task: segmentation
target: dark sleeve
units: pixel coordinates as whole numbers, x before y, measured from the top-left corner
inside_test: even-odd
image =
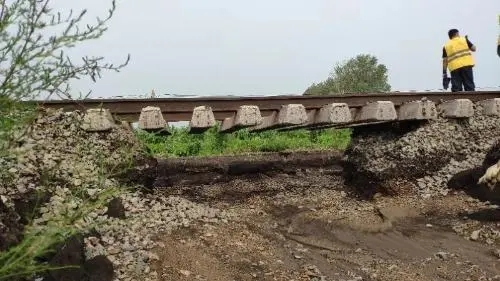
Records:
[[[474,45],[471,43],[471,40],[470,42],[468,38],[466,38],[466,41],[469,48],[470,48]]]
[[[497,53],[500,58],[500,43],[497,47]]]
[[[446,58],[447,56],[447,54],[445,49],[443,46],[442,53],[442,58]]]

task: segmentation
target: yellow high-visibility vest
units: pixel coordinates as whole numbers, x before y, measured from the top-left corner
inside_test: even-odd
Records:
[[[456,69],[467,66],[474,66],[474,60],[471,52],[467,44],[467,41],[465,37],[457,37],[450,40],[446,43],[444,47],[447,55],[448,67],[450,72]]]

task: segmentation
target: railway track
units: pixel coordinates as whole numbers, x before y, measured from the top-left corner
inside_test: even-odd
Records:
[[[137,121],[143,107],[151,106],[160,107],[166,122],[187,121],[191,119],[193,108],[199,106],[210,106],[216,120],[222,120],[233,115],[241,105],[253,105],[258,106],[262,115],[268,115],[277,110],[284,104],[302,104],[308,109],[317,109],[326,104],[335,103],[346,103],[351,107],[363,107],[367,102],[384,101],[391,101],[397,106],[403,103],[425,97],[429,100],[435,102],[464,98],[476,101],[494,98],[500,98],[500,91],[481,91],[479,92],[463,92],[459,93],[439,92],[397,92],[374,94],[360,94],[313,96],[299,96],[291,95],[256,97],[213,97],[191,98],[156,98],[134,99],[98,99],[64,100],[34,101],[48,108],[62,108],[67,111],[80,110],[86,108],[93,108],[101,106],[110,110],[112,114],[118,116],[123,120]]]
[[[32,101],[46,108],[61,108],[65,111],[86,110],[95,114],[97,108],[103,108],[118,120],[126,122],[139,121],[139,128],[154,131],[165,127],[167,122],[190,121],[191,132],[201,132],[215,125],[217,121],[222,121],[222,132],[229,132],[248,127],[253,131],[275,129],[286,130],[300,128],[316,129],[320,128],[357,126],[365,124],[395,121],[431,119],[438,118],[438,112],[443,112],[442,116],[446,118],[467,118],[473,115],[473,103],[479,102],[485,104],[488,115],[496,115],[500,109],[500,91],[454,92],[399,92],[368,94],[329,95],[321,96],[277,96],[255,97],[222,97],[174,98],[116,99],[95,99]]]

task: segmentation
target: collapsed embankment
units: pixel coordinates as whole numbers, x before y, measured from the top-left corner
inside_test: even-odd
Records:
[[[181,195],[193,202],[200,202],[225,210],[231,215],[208,223],[204,221],[180,228],[167,235],[158,235],[161,247],[152,249],[159,257],[152,264],[152,269],[158,272],[161,280],[351,280],[419,280],[493,280],[498,271],[492,264],[498,261],[493,254],[500,237],[496,222],[487,223],[473,218],[495,216],[497,206],[475,200],[458,191],[446,196],[424,200],[414,194],[391,197],[377,196],[372,200],[358,200],[351,196],[352,188],[343,184],[339,152],[303,152],[298,154],[273,153],[262,155],[221,157],[166,159],[159,160],[157,181],[154,190],[159,195]]]
[[[397,194],[407,192],[417,192],[424,198],[439,195],[446,195],[449,190],[447,186],[453,188],[464,188],[471,185],[476,186],[477,181],[487,168],[498,161],[498,152],[494,145],[499,138],[500,126],[500,118],[478,114],[482,110],[476,105],[474,116],[466,120],[462,119],[441,119],[409,123],[382,124],[354,130],[351,144],[345,153],[344,160],[345,173],[347,182],[357,188],[360,192],[369,197],[378,192],[389,194]]]
[[[46,262],[51,266],[79,266],[43,274],[46,280],[91,280],[95,281],[122,280],[157,280],[157,273],[149,266],[159,257],[152,251],[162,245],[155,239],[156,235],[198,222],[211,223],[227,223],[231,218],[230,214],[203,204],[198,204],[180,197],[153,193],[150,189],[157,180],[165,181],[165,177],[158,177],[157,171],[180,166],[178,160],[173,160],[165,166],[157,165],[156,160],[147,157],[143,148],[137,141],[132,131],[118,124],[106,132],[88,131],[82,128],[83,114],[79,112],[64,113],[60,111],[41,111],[38,117],[7,155],[1,157],[0,186],[0,243],[2,251],[18,246],[27,233],[42,233],[49,226],[62,229],[60,235],[68,239],[59,244],[55,253],[44,255],[39,261]],[[249,171],[251,164],[243,164],[243,169],[237,164],[228,167],[231,174],[240,169],[243,174]],[[276,161],[267,166],[267,172],[288,166]],[[190,179],[199,175],[176,169],[172,169],[184,175],[184,179]],[[81,235],[66,236],[66,230],[81,231]],[[181,183],[182,175],[168,180],[176,185]],[[300,162],[300,156],[288,158],[294,158],[293,163]],[[141,186],[149,188],[149,192],[143,193]],[[326,158],[319,155],[314,161]],[[197,159],[192,162],[200,164]]]
[[[34,223],[42,226],[63,211],[72,211],[107,190],[117,187],[133,187],[127,191],[122,190],[103,208],[89,212],[78,224],[87,231],[92,223],[92,229],[82,237],[74,237],[67,241],[65,248],[78,258],[70,260],[64,259],[65,253],[60,251],[54,256],[47,258],[54,265],[80,264],[80,269],[58,271],[50,276],[55,280],[69,277],[75,280],[85,280],[85,275],[101,276],[97,280],[156,280],[158,273],[150,266],[160,259],[154,250],[164,246],[155,236],[197,223],[205,224],[214,223],[224,225],[234,219],[231,210],[223,210],[204,204],[215,200],[235,204],[260,194],[277,198],[286,197],[289,190],[294,189],[297,193],[343,187],[341,153],[336,151],[301,152],[238,156],[154,160],[145,157],[143,148],[136,141],[132,132],[118,125],[108,132],[88,132],[81,129],[82,113],[42,112],[28,133],[12,151],[11,157],[1,159],[2,171],[0,211],[0,243],[4,248],[17,244],[22,237],[21,233],[29,218],[23,214],[33,210],[34,201],[43,201]],[[479,166],[489,165],[498,159],[498,148],[491,148],[500,126],[498,118],[476,116],[467,121],[453,120],[438,120],[423,124],[412,124],[401,127],[394,125],[380,125],[355,131],[352,145],[345,154],[345,175],[348,182],[364,192],[392,191],[395,195],[407,186],[409,191],[416,191],[424,197],[448,193],[446,185],[460,171]],[[350,189],[342,189],[337,195],[344,199]],[[137,183],[146,187],[147,192],[138,191]],[[92,265],[101,270],[92,272]],[[43,191],[41,197],[34,191]]]
[[[88,131],[83,128],[84,115],[80,112],[49,111],[40,111],[38,117],[26,132],[0,161],[1,168],[0,179],[0,250],[12,249],[22,241],[28,224],[39,230],[54,224],[82,231],[83,235],[71,236],[59,247],[55,254],[44,255],[43,260],[54,266],[77,265],[81,267],[54,271],[45,276],[50,280],[111,280],[131,278],[155,278],[155,273],[148,265],[157,258],[151,250],[158,247],[153,236],[197,221],[214,222],[227,222],[230,216],[223,211],[189,201],[180,197],[141,193],[141,186],[151,191],[151,186],[166,189],[171,186],[200,185],[229,180],[236,175],[244,177],[261,174],[284,173],[296,173],[309,168],[335,166],[338,174],[339,152],[306,152],[294,154],[280,153],[261,156],[227,157],[217,157],[209,159],[174,159],[159,162],[146,156],[144,149],[137,141],[132,131],[118,124],[108,131]]]

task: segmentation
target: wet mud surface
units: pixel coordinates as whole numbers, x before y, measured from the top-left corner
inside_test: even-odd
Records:
[[[156,237],[163,245],[155,251],[160,258],[153,266],[161,280],[428,280],[500,280],[499,254],[496,236],[474,237],[474,231],[484,228],[494,231],[499,228],[500,214],[490,202],[482,202],[459,190],[453,190],[446,196],[424,199],[414,195],[384,196],[376,193],[373,200],[361,200],[356,192],[345,185],[337,163],[321,168],[314,167],[283,170],[271,174],[235,175],[224,181],[201,185],[186,184],[159,190],[164,195],[174,194],[232,212],[233,218],[224,223],[201,223],[185,227],[168,234],[160,234]]]

